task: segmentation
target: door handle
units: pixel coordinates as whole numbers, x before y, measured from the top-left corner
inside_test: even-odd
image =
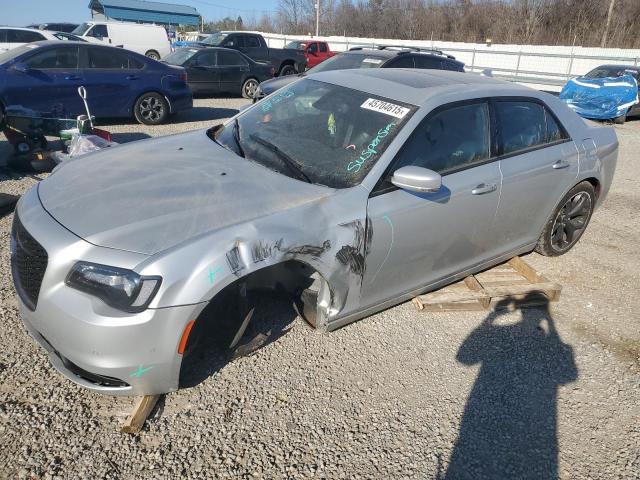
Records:
[[[570,165],[570,163],[565,160],[559,160],[553,164],[552,167],[554,169],[561,169],[568,168]]]
[[[125,77],[128,80],[136,80],[140,79],[140,77],[136,75],[129,75]]]
[[[67,80],[73,81],[76,80],[80,80],[80,77],[76,75],[67,75],[69,76],[65,76],[64,79]]]
[[[470,192],[474,195],[480,195],[493,192],[497,190],[497,184],[493,183],[491,184],[487,184],[483,183],[478,185]]]

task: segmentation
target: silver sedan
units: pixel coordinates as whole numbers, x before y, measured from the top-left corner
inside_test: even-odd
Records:
[[[618,142],[613,128],[584,121],[553,96],[513,84],[468,74],[429,70],[376,69],[328,72],[299,80],[255,104],[221,126],[121,146],[69,161],[22,197],[16,212],[12,235],[12,266],[22,317],[31,335],[47,350],[54,366],[69,379],[97,392],[119,395],[153,394],[177,390],[184,357],[206,331],[226,347],[235,345],[251,318],[254,290],[283,287],[292,294],[301,315],[318,329],[332,330],[405,300],[534,249],[545,255],[558,256],[572,248],[585,230],[594,210],[607,196],[617,162]]]

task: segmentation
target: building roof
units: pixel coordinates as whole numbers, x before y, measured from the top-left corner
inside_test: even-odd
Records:
[[[134,21],[151,22],[165,24],[199,25],[200,21],[200,13],[194,8],[189,6],[164,3],[141,0],[90,0],[89,8],[103,14],[108,18],[124,21]]]

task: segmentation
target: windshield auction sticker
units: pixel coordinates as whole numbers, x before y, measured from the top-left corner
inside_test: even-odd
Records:
[[[410,109],[402,106],[372,98],[368,98],[361,106],[361,108],[367,109],[388,115],[401,119],[409,113]]]

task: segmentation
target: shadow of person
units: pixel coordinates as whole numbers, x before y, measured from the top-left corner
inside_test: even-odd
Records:
[[[457,440],[444,479],[554,479],[558,478],[557,399],[557,387],[576,380],[578,375],[572,348],[562,342],[557,332],[547,303],[540,307],[520,310],[522,317],[518,323],[506,325],[501,317],[511,308],[521,308],[511,298],[501,302],[465,340],[457,353],[457,360],[465,365],[481,364],[480,371],[467,401]],[[524,299],[522,305],[541,298],[531,296]]]

